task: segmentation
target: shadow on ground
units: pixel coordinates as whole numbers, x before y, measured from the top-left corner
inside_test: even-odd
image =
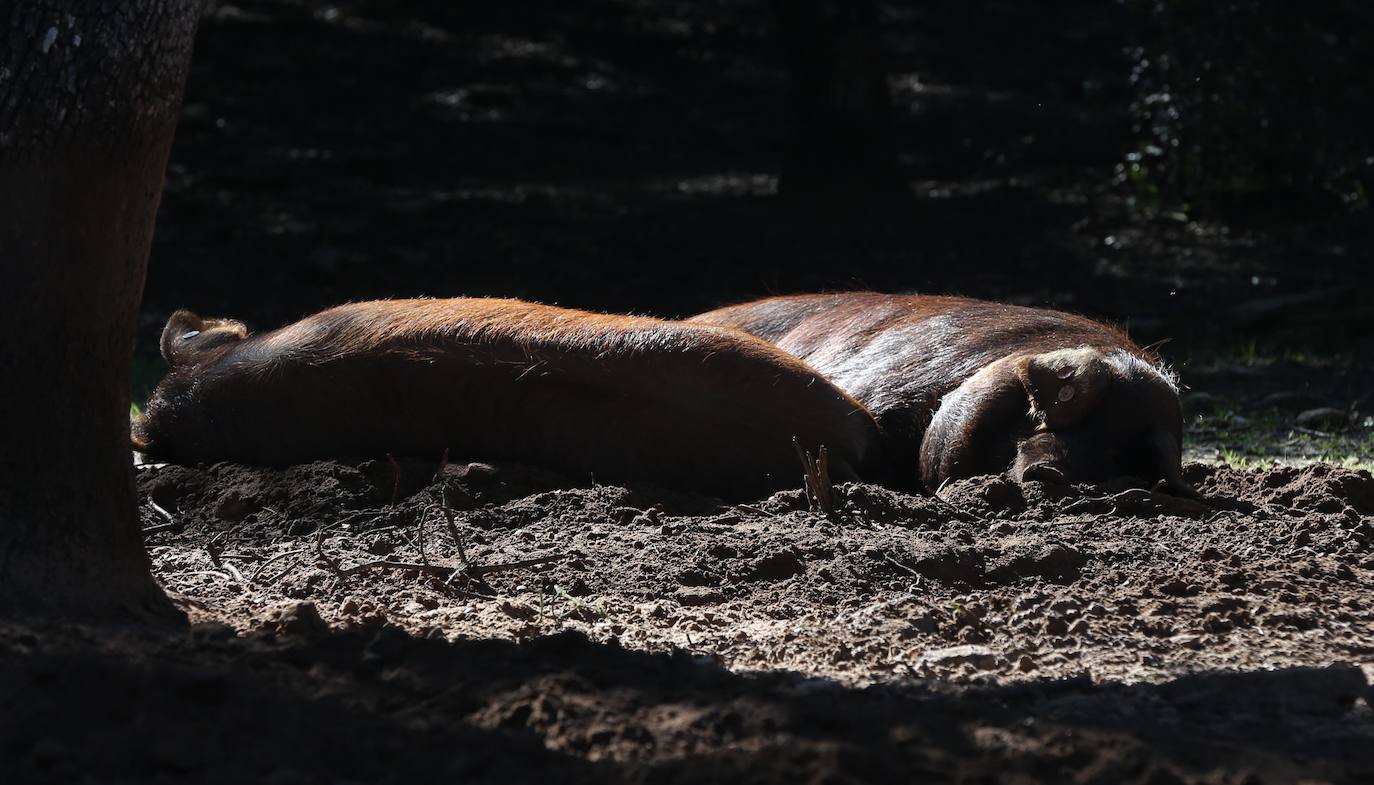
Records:
[[[183,634],[11,626],[0,629],[1,697],[10,708],[0,722],[0,744],[16,782],[65,781],[78,774],[106,781],[291,782],[339,781],[400,782],[458,778],[469,781],[783,782],[996,781],[1016,771],[1020,782],[1088,781],[1121,783],[1367,781],[1374,771],[1369,708],[1356,702],[1367,685],[1355,667],[1297,668],[1258,673],[1204,673],[1157,685],[1093,684],[1084,678],[1037,682],[999,688],[957,687],[934,682],[856,690],[782,673],[735,675],[706,658],[679,653],[647,654],[594,643],[573,632],[525,642],[417,640],[394,628],[332,632],[304,613],[281,631],[243,638],[210,624]]]

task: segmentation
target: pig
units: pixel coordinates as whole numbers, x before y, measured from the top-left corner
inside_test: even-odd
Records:
[[[391,454],[438,458],[447,450],[456,455],[542,464],[581,477],[613,481],[645,480],[730,498],[756,497],[801,483],[802,469],[795,449],[827,449],[834,481],[858,480],[880,463],[881,436],[868,410],[790,354],[735,328],[586,312],[514,300],[462,298],[360,302],[332,308],[271,332],[252,335],[241,322],[179,311],[168,320],[160,345],[170,369],[132,425],[132,445],[152,459],[179,463],[228,462],[280,465],[336,456]]]
[[[1182,411],[1176,379],[1157,356],[1134,343],[1123,330],[1075,314],[955,297],[852,292],[775,297],[714,310],[689,319],[691,323],[739,328],[800,358],[869,409],[884,433],[887,484],[936,491],[948,481],[984,474],[1008,473],[1018,481],[1036,480],[1057,483],[1097,483],[1122,476],[1140,478],[1181,495],[1195,495],[1181,476]]]

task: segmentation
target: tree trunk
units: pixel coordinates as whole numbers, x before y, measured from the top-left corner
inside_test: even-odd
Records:
[[[871,0],[774,0],[782,48],[790,79],[789,100],[792,124],[779,183],[780,196],[791,205],[857,214],[906,201],[908,193],[899,169],[892,125],[891,101],[875,2]]]
[[[0,299],[0,406],[8,420],[0,451],[0,614],[174,620],[181,617],[153,580],[141,540],[133,486],[128,419],[132,347],[153,227],[200,7],[194,0],[0,0]]]

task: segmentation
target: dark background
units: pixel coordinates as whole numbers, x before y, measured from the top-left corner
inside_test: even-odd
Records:
[[[894,166],[910,191],[880,204],[858,204],[837,192],[835,203],[796,205],[778,179],[798,135],[777,5],[753,0],[526,0],[488,3],[264,1],[214,4],[203,22],[163,201],[145,297],[139,376],[156,379],[155,336],[177,306],[270,328],[340,301],[397,296],[502,295],[585,308],[679,316],[762,295],[824,289],[953,292],[1070,309],[1127,324],[1142,342],[1173,339],[1163,352],[1193,381],[1224,383],[1200,357],[1274,355],[1293,367],[1267,370],[1359,398],[1373,388],[1367,367],[1371,233],[1368,188],[1374,181],[1374,137],[1365,121],[1374,75],[1371,11],[1354,2],[982,2],[879,3],[876,22],[890,100]]]

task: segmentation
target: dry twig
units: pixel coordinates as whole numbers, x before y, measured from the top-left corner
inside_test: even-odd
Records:
[[[947,477],[932,494],[932,498],[934,498],[938,505],[946,509],[958,520],[983,522],[988,523],[989,519],[985,516],[979,514],[969,510],[962,510],[944,498],[941,494],[945,487],[952,479]]]
[[[256,582],[258,578],[267,566],[289,556],[298,555],[309,550],[304,548],[291,551],[282,552],[260,562],[252,574],[251,579]],[[271,582],[285,574],[285,570],[266,580],[266,582]]]
[[[562,555],[553,554],[503,563],[470,566],[466,569],[456,567],[381,559],[364,562],[346,567],[338,566],[337,560],[330,560],[334,566],[334,571],[337,576],[347,576],[370,569],[380,568],[412,570],[442,578],[447,582],[456,576],[476,577],[545,564],[563,559]]]
[[[432,478],[431,483],[432,484],[439,482],[443,476],[446,469],[449,463],[449,449],[445,448],[438,467]]]
[[[231,573],[241,586],[246,587],[248,584],[240,570],[231,563],[233,562],[225,561],[223,563],[224,569]]]
[[[447,585],[451,585],[456,579],[476,580],[482,576],[513,570],[537,566],[565,559],[567,555],[557,554],[543,555],[504,563],[475,565],[463,560],[462,564],[453,567],[426,563],[408,562],[389,559],[378,559],[344,567],[338,558],[327,553],[324,547],[325,526],[317,531],[315,546],[318,562],[333,573],[336,581],[348,576],[371,569],[391,569],[412,570],[439,578]]]
[[[151,499],[148,499],[145,504],[163,519],[165,523],[152,526],[142,529],[142,534],[146,536],[152,534],[163,531],[179,529],[181,526],[170,512],[163,508]]]
[[[459,558],[463,565],[470,566],[471,562],[466,553],[463,543],[464,541],[457,528],[453,513],[448,504],[446,496],[443,496],[441,491],[441,509],[445,519],[448,531],[451,537]]]
[[[205,544],[204,549],[213,565],[217,568],[223,569],[223,565],[221,557],[224,551],[223,540],[227,535],[228,531],[222,531],[215,535]]]
[[[391,497],[388,506],[394,506],[399,494],[401,475],[401,468],[393,455],[388,452],[387,458],[393,471],[393,485]]]
[[[823,444],[820,448],[818,456],[814,457],[802,447],[800,441],[794,437],[794,446],[804,469],[805,483],[805,491],[809,507],[814,512],[819,512],[829,517],[833,516],[836,510],[834,490],[829,471],[828,450]]]

